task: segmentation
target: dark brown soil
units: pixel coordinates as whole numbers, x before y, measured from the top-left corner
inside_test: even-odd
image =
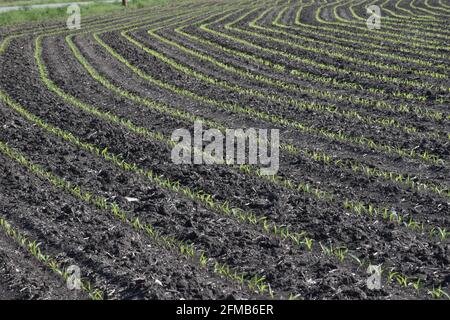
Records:
[[[161,234],[191,243],[209,257],[248,276],[263,274],[279,299],[297,295],[306,299],[428,299],[433,288],[449,291],[450,241],[413,230],[405,225],[411,217],[431,228],[450,229],[448,189],[440,195],[432,191],[412,189],[396,181],[369,176],[344,167],[320,162],[302,153],[295,155],[281,151],[279,175],[296,183],[304,182],[332,194],[336,200],[318,199],[311,194],[279,186],[263,178],[223,165],[176,165],[170,160],[171,149],[166,143],[149,139],[79,108],[48,88],[40,76],[35,53],[35,37],[42,32],[42,59],[49,77],[58,88],[78,101],[169,137],[176,128],[192,129],[193,123],[133,101],[129,95],[141,97],[170,109],[181,110],[231,128],[279,128],[282,142],[293,144],[300,149],[326,152],[336,159],[355,160],[367,166],[408,175],[423,182],[449,186],[449,137],[427,138],[430,132],[450,133],[448,119],[436,120],[349,103],[336,102],[332,96],[341,94],[386,100],[393,104],[408,103],[449,114],[448,107],[430,97],[450,98],[448,94],[437,89],[421,90],[388,82],[377,82],[337,73],[324,73],[319,69],[261,51],[202,30],[198,22],[211,15],[232,13],[226,20],[207,26],[212,30],[268,48],[308,58],[320,63],[378,75],[380,71],[363,63],[351,64],[310,53],[287,45],[229,30],[223,25],[237,19],[253,8],[261,7],[233,27],[255,32],[249,24],[267,8],[273,7],[257,24],[276,30],[285,30],[271,24],[288,1],[276,2],[197,1],[193,6],[183,5],[87,20],[82,30],[73,37],[73,44],[95,71],[126,94],[121,95],[94,79],[74,54],[65,38],[70,33],[63,28],[59,34],[47,34],[58,25],[51,24],[2,30],[8,35],[26,33],[12,39],[0,57],[0,91],[44,122],[108,151],[193,190],[202,190],[212,195],[214,199],[268,218],[271,222],[297,231],[304,230],[315,242],[311,251],[280,238],[262,228],[222,214],[206,205],[154,184],[141,174],[124,170],[97,154],[86,151],[28,120],[0,99],[0,142],[22,153],[32,162],[61,178],[116,203],[132,217],[154,226]],[[79,265],[83,276],[103,292],[106,299],[253,299],[269,297],[220,275],[212,268],[202,268],[197,261],[164,246],[113,217],[108,211],[101,210],[40,178],[15,161],[0,152],[0,216],[67,266]],[[68,290],[62,278],[52,272],[0,229],[0,299],[89,299],[85,292]],[[408,134],[402,129],[371,124],[325,112],[302,110],[288,104],[237,92],[203,80],[186,71],[181,71],[136,46],[121,35],[121,24],[139,24],[129,35],[136,41],[181,65],[212,79],[219,79],[233,86],[308,103],[317,102],[338,106],[341,110],[356,110],[362,115],[381,119],[390,117],[419,130]],[[373,139],[377,143],[438,155],[445,162],[437,164],[378,151],[350,142],[340,142],[319,134],[308,134],[240,113],[222,110],[220,102],[251,108],[320,129]],[[147,31],[158,26],[166,26],[156,32],[159,36],[241,70],[304,88],[310,87],[334,93],[328,98],[307,95],[239,75],[152,37]],[[343,261],[323,253],[319,243],[334,247],[343,246],[359,259],[383,265],[386,270],[381,290],[370,290],[366,284],[368,273],[349,256]],[[345,199],[391,208],[405,216],[406,223],[401,225],[364,215],[357,215],[341,206]],[[280,71],[211,46],[194,42],[175,31],[188,16],[194,19],[183,31],[224,47],[287,66],[287,71]],[[291,68],[362,85],[361,90],[344,90],[333,85],[296,77],[287,73]],[[98,43],[91,33],[103,25],[99,38],[140,71],[156,80],[173,86],[173,91],[140,77]],[[386,76],[428,82],[438,86],[448,86],[448,80],[393,71]],[[426,101],[415,101],[391,96],[397,90],[430,96]],[[405,287],[386,278],[391,268],[408,277],[410,284]],[[298,5],[291,4],[279,20],[293,27]],[[314,5],[303,10],[302,21],[320,27],[313,14],[318,7]],[[421,70],[414,62],[402,63],[374,55],[369,59]],[[308,31],[286,31],[310,37],[309,45],[325,49],[329,46],[314,42],[320,38]],[[256,33],[301,44],[295,37],[279,35],[273,30]],[[421,26],[423,32],[448,22],[448,15]],[[385,52],[395,53],[396,37],[384,33],[386,40]],[[387,94],[376,96],[366,89],[373,86],[385,89]],[[335,23],[332,11],[325,7],[321,18]],[[402,28],[403,35],[414,36],[405,25],[392,23],[391,28]],[[363,60],[367,58],[351,50],[341,53]],[[422,290],[413,290],[412,281],[421,278]],[[443,33],[431,39],[449,43],[443,28]],[[411,54],[412,58],[425,58],[434,50],[424,50],[423,55]],[[435,61],[450,70],[449,58]],[[341,16],[352,20],[351,11],[342,9]],[[367,34],[355,34],[355,39],[366,40]],[[195,96],[211,99],[216,103],[206,103]],[[425,70],[442,72],[441,66]],[[354,10],[362,15],[362,5]],[[414,46],[403,43],[404,47],[413,50]],[[340,26],[338,30],[353,30]]]

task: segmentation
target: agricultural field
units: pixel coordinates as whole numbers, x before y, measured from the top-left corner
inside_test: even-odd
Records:
[[[286,299],[295,300],[340,299],[450,299],[450,85],[450,2],[443,0],[314,1],[306,0],[191,0],[85,17],[81,11],[81,29],[67,29],[65,19],[0,27],[0,299]],[[259,166],[250,164],[177,164],[172,160],[173,134],[177,129],[193,130],[195,122],[201,121],[204,129],[279,129],[279,168],[273,175],[262,174]],[[380,29],[369,29],[367,7],[374,4],[381,9]],[[205,154],[202,144],[194,153]]]

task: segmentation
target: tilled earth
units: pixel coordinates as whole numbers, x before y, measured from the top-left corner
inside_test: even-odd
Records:
[[[213,1],[199,0],[84,19],[80,30],[68,31],[61,22],[0,29],[0,219],[6,223],[0,226],[0,299],[93,299],[92,290],[68,290],[65,277],[54,270],[14,236],[9,227],[38,245],[42,253],[57,260],[61,270],[78,265],[82,276],[107,299],[428,299],[448,298],[450,277],[449,206],[450,141],[449,118],[449,9],[437,0],[382,4],[382,29],[370,31],[365,24],[368,2],[279,1]],[[192,131],[194,120],[204,120],[204,128],[279,128],[281,143],[296,148],[280,150],[280,167],[276,177],[268,178],[238,166],[216,165],[177,165],[171,161],[170,135],[180,127]],[[368,265],[382,265],[381,286],[373,289],[368,284]],[[74,186],[106,201],[102,208],[73,190]],[[235,212],[247,212],[259,222],[246,220],[220,209],[224,202]],[[161,237],[179,245],[168,245],[138,226],[151,225]],[[130,217],[124,222],[108,209],[114,204]],[[112,161],[108,153],[141,170],[125,168],[120,161]],[[54,183],[50,176],[61,178],[72,190]],[[196,252],[189,255],[179,244],[189,244]],[[173,185],[203,196],[193,198]],[[161,179],[150,179],[143,171],[150,170]],[[40,172],[25,163],[39,166]],[[159,133],[159,139],[147,132]]]

